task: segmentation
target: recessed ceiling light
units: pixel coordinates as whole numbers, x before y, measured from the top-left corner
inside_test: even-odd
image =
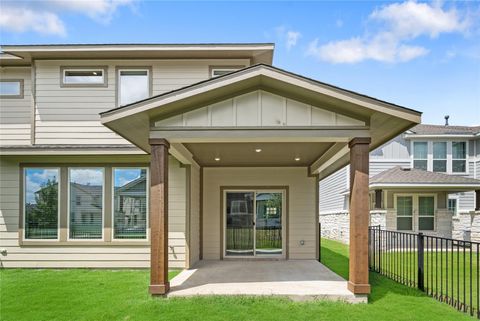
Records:
[[[299,157],[295,157],[294,160],[296,161],[300,161],[300,158]]]
[[[215,157],[214,160],[216,161],[220,161],[220,158],[219,157]]]
[[[254,150],[256,151],[255,152],[259,153],[263,150],[259,148],[258,148]]]

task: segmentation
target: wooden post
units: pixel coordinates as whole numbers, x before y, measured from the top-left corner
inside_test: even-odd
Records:
[[[165,294],[169,291],[168,272],[168,154],[169,144],[167,140],[163,139],[150,139],[151,152],[150,175],[150,222],[151,254],[150,263],[151,267],[149,292],[153,295],[161,295]]]
[[[475,199],[476,197],[475,206],[475,211],[480,211],[480,190],[476,190],[475,193]]]
[[[350,154],[350,204],[349,208],[350,216],[350,238],[349,261],[349,276],[348,289],[355,294],[366,294],[370,293],[370,288],[368,276],[368,237],[369,215],[369,150],[370,138],[354,138],[349,142]]]
[[[383,191],[381,190],[375,190],[375,209],[382,209],[382,199]]]

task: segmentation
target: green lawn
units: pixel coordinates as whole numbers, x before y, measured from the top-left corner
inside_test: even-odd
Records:
[[[372,293],[368,304],[349,305],[344,303],[315,301],[307,302],[294,302],[284,298],[220,297],[204,297],[181,299],[152,298],[147,294],[148,272],[136,270],[78,270],[0,270],[1,283],[0,312],[1,320],[19,321],[24,320],[129,320],[273,320],[364,320],[368,321],[383,320],[453,320],[457,321],[473,319],[433,299],[414,289],[408,288],[377,274],[371,274]],[[333,270],[344,277],[348,276],[347,246],[325,239],[322,243],[322,261]]]

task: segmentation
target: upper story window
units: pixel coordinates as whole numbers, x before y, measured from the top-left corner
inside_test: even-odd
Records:
[[[413,151],[412,156],[413,161],[412,166],[417,169],[426,170],[435,172],[452,173],[467,173],[467,150],[468,146],[466,141],[414,141],[412,147]]]
[[[212,67],[211,70],[211,78],[215,78],[214,77],[220,76],[234,72],[242,68],[243,67]]]
[[[137,68],[133,69],[130,68],[126,69],[118,69],[118,105],[121,106],[129,104],[150,97],[150,91],[151,86],[150,82],[151,72],[149,68]]]
[[[106,67],[96,67],[92,68],[88,67],[61,67],[61,87],[74,87],[107,86]]]
[[[23,98],[23,80],[21,79],[13,79],[9,80],[5,79],[1,79],[3,80],[0,80],[0,98]]]
[[[445,142],[433,142],[433,171],[436,172],[447,172],[447,143]]]
[[[457,173],[462,173],[466,172],[466,158],[467,154],[466,147],[466,142],[452,142],[452,172]]]
[[[414,142],[413,145],[413,164],[414,168],[423,170],[427,170],[428,166],[428,143],[426,142]]]

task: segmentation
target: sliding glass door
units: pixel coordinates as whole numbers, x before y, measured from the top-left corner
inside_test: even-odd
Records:
[[[224,232],[225,244],[225,256],[241,256],[245,257],[258,256],[283,256],[283,219],[283,191],[255,191],[226,191],[224,195],[225,211],[225,228]]]

